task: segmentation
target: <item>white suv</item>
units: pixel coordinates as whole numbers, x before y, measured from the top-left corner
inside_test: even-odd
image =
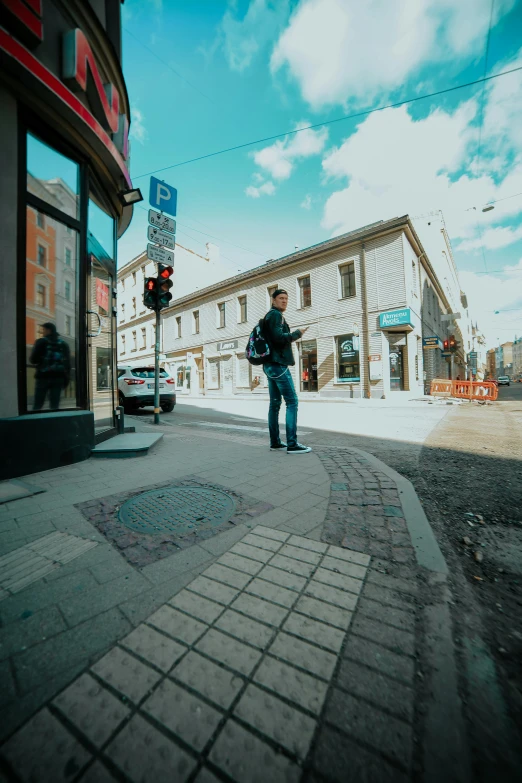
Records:
[[[118,370],[118,390],[119,404],[123,406],[126,413],[141,407],[154,405],[154,367],[146,366],[135,367],[121,366]],[[164,369],[160,369],[159,376],[160,406],[164,412],[172,412],[176,403],[175,381]]]

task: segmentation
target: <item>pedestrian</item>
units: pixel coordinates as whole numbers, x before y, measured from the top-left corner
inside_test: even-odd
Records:
[[[288,454],[303,454],[311,451],[310,447],[304,446],[297,441],[297,420],[298,400],[289,366],[295,366],[292,343],[301,338],[308,328],[291,331],[283,315],[288,305],[288,294],[285,290],[277,288],[272,294],[272,307],[265,317],[263,327],[263,335],[270,348],[269,362],[263,363],[263,369],[268,381],[270,400],[268,419],[271,450],[278,451],[285,449]],[[283,397],[286,405],[286,444],[281,441],[279,427],[279,413]]]
[[[37,411],[42,409],[48,394],[50,410],[58,410],[62,388],[66,388],[69,382],[70,370],[70,353],[68,344],[60,337],[53,322],[42,323],[43,336],[35,341],[29,362],[36,366],[35,379],[36,383],[33,410]]]

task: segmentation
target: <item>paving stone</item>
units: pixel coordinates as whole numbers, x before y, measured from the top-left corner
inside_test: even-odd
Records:
[[[130,710],[125,706],[107,690],[100,685],[93,677],[85,673],[55,699],[53,703],[97,748],[101,747],[109,738],[125,718],[130,714]]]
[[[36,783],[47,780],[56,783],[69,781],[82,770],[92,757],[88,752],[63,726],[47,709],[43,709],[24,725],[2,748],[2,754],[8,761],[21,780]]]
[[[216,729],[222,717],[222,714],[175,683],[165,679],[144,704],[141,709],[150,715],[172,732],[198,751],[203,749]]]
[[[415,667],[413,658],[395,653],[380,645],[353,635],[349,635],[344,651],[344,657],[358,661],[379,672],[409,684],[413,683]]]
[[[202,768],[195,780],[195,783],[221,783],[221,781],[211,772],[206,768]]]
[[[92,667],[92,671],[110,685],[135,703],[139,703],[144,696],[151,690],[161,677],[158,673],[138,660],[128,652],[119,647],[115,647]]]
[[[396,501],[398,505],[392,505],[393,501],[392,500],[388,500],[389,505],[383,505],[383,510],[386,517],[395,517],[404,518],[403,511],[399,501]]]
[[[261,657],[261,651],[243,643],[238,640],[215,629],[210,629],[199,641],[195,648],[205,653],[209,656],[235,670],[245,675],[249,675]]]
[[[292,612],[283,625],[283,630],[289,632],[327,648],[336,652],[340,651],[345,636],[345,632],[306,616]]]
[[[240,590],[247,584],[251,577],[216,564],[193,580],[187,585],[187,589],[209,598],[214,601],[226,605],[238,595]],[[232,586],[231,581],[223,584],[223,579],[228,577],[229,572],[240,577],[244,584]],[[223,577],[217,581],[217,576]]]
[[[404,593],[412,596],[416,596],[418,592],[418,586],[416,580],[405,579],[382,573],[373,569],[369,569],[366,581],[380,586],[386,589],[395,590],[400,593]]]
[[[324,716],[325,720],[350,734],[354,739],[359,740],[403,765],[406,769],[410,769],[412,750],[412,729],[410,725],[385,713],[361,700],[351,696],[345,692],[334,689],[328,701]]]
[[[180,612],[168,605],[165,605],[148,618],[147,622],[151,624],[173,637],[189,645],[202,635],[207,628],[207,625]]]
[[[404,546],[398,547],[393,546],[391,552],[391,557],[393,561],[400,563],[415,565],[416,561],[415,551],[413,547],[409,546],[408,547]]]
[[[362,588],[363,582],[359,579],[336,573],[325,568],[318,568],[314,576],[316,580],[330,585],[339,589],[346,590],[355,594],[359,594]]]
[[[409,783],[410,777],[387,762],[379,754],[371,752],[355,742],[351,741],[345,734],[327,727],[321,728],[315,747],[312,762],[314,768],[321,772],[327,769],[328,775],[328,781],[332,783],[348,783],[347,770],[351,770],[349,780],[359,783]],[[320,774],[318,778],[313,777],[309,783],[323,782],[323,778]]]
[[[224,669],[194,651],[190,651],[186,657],[171,671],[170,676],[189,686],[223,708],[228,708],[245,682],[243,678]]]
[[[273,628],[250,619],[228,608],[216,621],[215,626],[229,633],[235,637],[246,642],[262,649],[266,648],[274,634]]]
[[[415,612],[416,607],[412,597],[406,594],[401,594],[394,591],[366,581],[363,592],[363,597],[369,598],[382,604],[395,607],[406,611]]]
[[[367,571],[367,567],[329,556],[325,556],[320,567],[330,570],[358,579],[363,580],[365,577]]]
[[[353,533],[350,533],[344,537],[341,542],[343,547],[349,547],[350,552],[366,553],[368,549],[368,540],[366,536],[357,535]]]
[[[250,684],[247,688],[235,709],[234,713],[259,731],[287,749],[303,761],[306,757],[316,725],[316,721],[272,695],[254,685]]]
[[[308,596],[302,596],[295,607],[295,611],[297,611],[324,622],[339,628],[346,630],[350,624],[353,614],[349,611]]]
[[[358,613],[352,625],[352,632],[371,640],[400,653],[413,656],[415,652],[415,639],[414,635],[377,621],[365,617]]]
[[[9,660],[0,662],[0,681],[1,685],[0,692],[0,708],[4,705],[16,699],[16,688]]]
[[[240,783],[298,783],[302,769],[288,759],[232,720],[229,720],[222,731],[210,753],[210,760],[233,779]]]
[[[372,702],[378,707],[382,708],[409,722],[413,720],[414,698],[414,693],[413,689],[367,667],[345,658],[341,663],[336,679],[336,686],[350,691],[354,695]]]
[[[239,542],[232,547],[231,552],[232,553],[258,561],[265,563],[272,557],[273,552],[241,542]]]
[[[315,571],[316,567],[317,566],[297,560],[277,554],[275,554],[270,562],[270,566],[307,578]]]
[[[101,762],[97,761],[96,763],[89,767],[87,771],[80,777],[81,783],[116,783],[116,780]]]
[[[347,592],[316,581],[313,578],[307,585],[305,589],[305,594],[310,595],[316,598],[350,611],[354,611],[358,600],[356,595]]]
[[[41,610],[27,618],[0,628],[0,660],[3,660],[18,652],[23,648],[25,649],[41,642],[43,638],[47,639],[61,632],[67,628],[62,615],[56,607],[52,606]]]
[[[411,612],[383,605],[368,598],[361,596],[358,607],[362,614],[393,626],[400,629],[413,633],[415,629],[415,615]]]
[[[306,577],[300,576],[272,566],[273,565],[267,565],[258,573],[258,578],[266,580],[286,588],[300,592],[306,583]]]
[[[314,565],[316,565],[322,560],[322,554],[311,550],[300,547],[293,546],[287,543],[283,545],[280,550],[279,554],[286,557],[292,558],[296,560]]]
[[[287,614],[287,610],[252,595],[245,593],[241,593],[231,606],[232,609],[247,615],[251,618],[264,622],[277,627],[282,623]]]
[[[218,561],[219,564],[235,569],[241,572],[249,574],[252,576],[256,575],[263,566],[262,562],[255,560],[229,552],[222,556]]]
[[[188,778],[196,766],[196,761],[143,718],[137,713],[107,748],[106,755],[124,772],[128,779],[134,783],[143,783],[150,781],[174,781],[184,783]]]
[[[245,544],[249,544],[272,552],[277,552],[280,548],[283,542],[252,533],[245,536],[242,540]]]
[[[288,544],[297,547],[303,548],[315,552],[320,553],[324,553],[328,549],[328,545],[324,543],[300,536],[296,535],[292,535],[288,540]]]
[[[146,625],[142,624],[122,640],[121,644],[135,652],[147,661],[153,664],[166,673],[185,652],[187,648]]]
[[[219,615],[223,610],[223,606],[220,604],[201,596],[187,590],[183,590],[168,602],[168,603],[175,608],[183,611],[204,622],[211,624]]]
[[[292,607],[298,597],[296,592],[271,583],[259,578],[254,578],[246,588],[245,592],[254,594],[259,597],[273,602],[280,605],[288,608]]]
[[[279,661],[267,655],[261,663],[254,676],[254,680],[280,695],[315,714],[320,713],[326,695],[328,684],[283,662]]]
[[[276,637],[269,650],[271,655],[281,658],[294,665],[304,669],[321,678],[329,681],[333,673],[337,660],[337,656],[324,650],[321,650],[306,641],[298,639],[286,633],[281,632]]]

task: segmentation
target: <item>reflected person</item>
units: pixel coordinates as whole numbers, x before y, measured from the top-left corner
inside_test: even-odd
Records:
[[[51,322],[42,324],[43,336],[35,341],[29,362],[36,366],[35,379],[36,383],[33,410],[37,411],[42,409],[47,396],[49,397],[49,406],[51,410],[58,410],[61,392],[68,386],[70,374],[70,354],[69,347],[57,332],[55,324]]]

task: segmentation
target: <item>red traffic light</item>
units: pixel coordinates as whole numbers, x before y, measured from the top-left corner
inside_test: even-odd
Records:
[[[156,280],[153,278],[148,278],[145,284],[145,287],[147,291],[154,291],[156,288]]]
[[[449,348],[449,339],[448,341],[447,339],[443,341],[444,350],[448,350]]]
[[[160,263],[159,268],[159,277],[163,279],[167,279],[172,275],[174,271],[173,267],[169,266],[161,265]]]

